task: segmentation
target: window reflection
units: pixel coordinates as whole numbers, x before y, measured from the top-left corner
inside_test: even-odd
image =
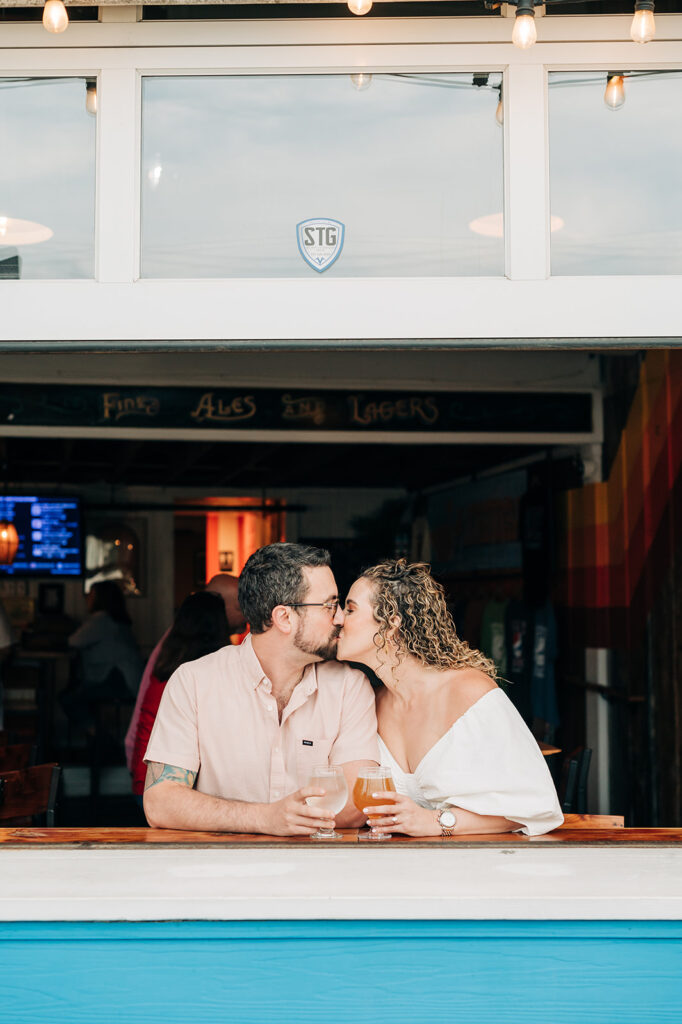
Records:
[[[618,69],[609,72],[553,73],[549,76],[551,214],[563,221],[563,228],[552,231],[551,258],[553,275],[682,274],[682,188],[679,174],[682,158],[682,71],[624,72]]]
[[[325,272],[327,276],[491,275],[504,274],[503,231],[480,233],[471,222],[502,213],[502,134],[496,114],[500,97],[500,74],[383,75],[358,72],[352,75],[147,77],[143,84],[142,276],[150,277],[315,277],[298,250],[296,225],[311,218],[325,218],[345,225],[343,250]]]
[[[0,78],[0,131],[5,157],[0,165],[0,278],[81,278],[94,276],[94,234],[96,103],[96,81],[84,78]]]

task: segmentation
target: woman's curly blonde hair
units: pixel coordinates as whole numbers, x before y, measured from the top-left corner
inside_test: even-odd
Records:
[[[446,605],[443,587],[433,579],[427,563],[409,563],[403,558],[382,562],[366,570],[361,575],[373,585],[371,600],[375,619],[380,625],[374,641],[378,651],[386,650],[389,632],[397,625],[397,630],[392,639],[398,646],[399,660],[410,654],[425,665],[445,669],[475,668],[495,679],[498,674],[493,661],[458,637],[453,619]]]

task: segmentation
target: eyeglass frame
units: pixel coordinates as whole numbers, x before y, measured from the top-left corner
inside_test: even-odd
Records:
[[[332,613],[332,618],[334,618],[341,606],[341,601],[338,599],[331,599],[326,602],[302,603],[294,603],[287,606],[293,608],[304,607],[321,607],[325,608]]]

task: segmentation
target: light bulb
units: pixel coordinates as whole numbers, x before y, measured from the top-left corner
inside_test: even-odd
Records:
[[[372,79],[372,75],[368,73],[356,73],[350,75],[350,79],[354,87],[357,91],[363,91],[370,87]]]
[[[520,49],[528,49],[537,41],[537,32],[534,15],[525,13],[521,14],[517,13],[512,34],[512,43]]]
[[[86,84],[86,111],[93,116],[97,114],[97,87],[96,82],[88,81]]]
[[[495,115],[495,120],[499,126],[503,126],[504,122],[504,105],[501,95],[496,108]]]
[[[642,44],[651,41],[655,35],[655,23],[654,14],[652,9],[636,9],[631,26],[630,34],[633,41]]]
[[[620,109],[624,104],[625,100],[624,81],[623,75],[619,74],[612,74],[608,76],[606,89],[604,95],[604,101],[608,108],[612,110]]]
[[[44,28],[51,33],[56,34],[63,32],[67,27],[69,23],[68,15],[66,9],[62,0],[46,0],[42,20]]]
[[[348,0],[348,7],[351,12],[359,16],[367,14],[372,9],[372,0]]]

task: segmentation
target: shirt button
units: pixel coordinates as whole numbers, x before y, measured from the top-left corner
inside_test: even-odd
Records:
[[[280,754],[280,750],[279,746],[277,746],[274,748],[274,752],[278,754],[279,752]]]

